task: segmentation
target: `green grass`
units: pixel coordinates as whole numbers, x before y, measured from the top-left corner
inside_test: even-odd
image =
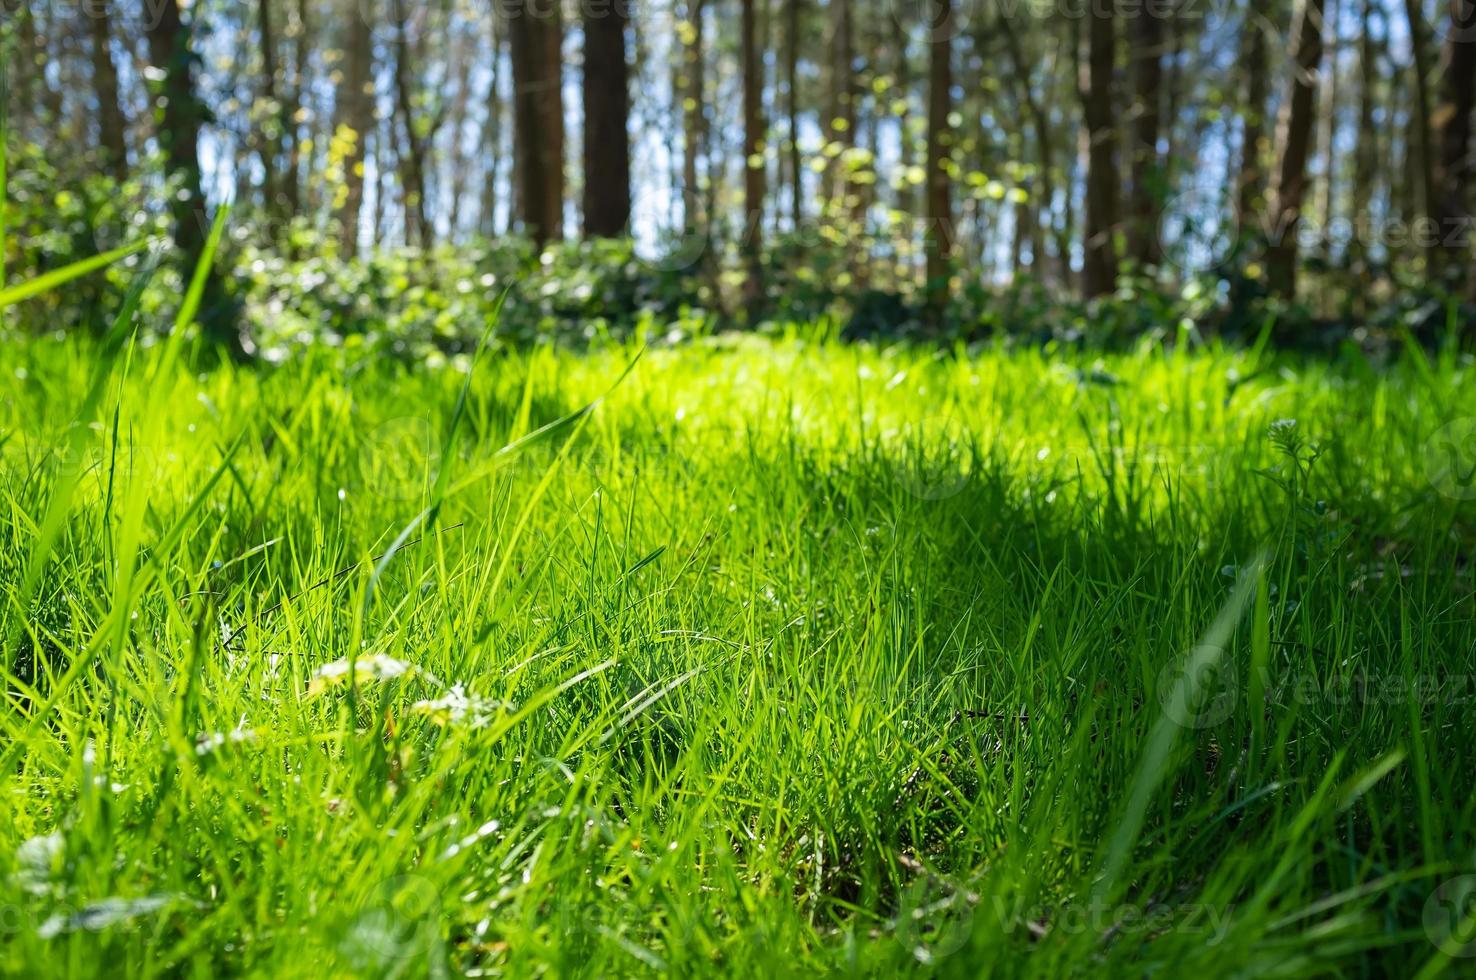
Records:
[[[465,361],[401,368],[322,348],[277,367],[194,370],[168,345],[123,347],[111,367],[96,345],[36,339],[0,346],[0,620],[9,698],[0,735],[0,964],[8,973],[146,975],[730,974],[1203,975],[1463,973],[1475,835],[1470,714],[1476,701],[1472,561],[1476,511],[1441,464],[1470,451],[1445,424],[1475,412],[1471,359],[1406,353],[1396,365],[1303,362],[1217,348],[1102,356],[1000,350],[933,352],[790,339],[701,341],[668,350],[484,351],[468,380]]]

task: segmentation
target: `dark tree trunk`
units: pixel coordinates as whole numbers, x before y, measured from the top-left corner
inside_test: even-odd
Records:
[[[1088,24],[1088,60],[1086,76],[1080,83],[1087,143],[1088,169],[1086,180],[1086,225],[1084,233],[1084,292],[1089,298],[1104,295],[1115,291],[1118,267],[1114,238],[1116,228],[1120,180],[1117,157],[1117,121],[1113,113],[1113,77],[1115,65],[1116,27],[1112,0],[1091,0]]]
[[[1418,155],[1418,171],[1417,220],[1428,220],[1434,213],[1434,154],[1429,87],[1430,68],[1423,21],[1420,8],[1420,0],[1404,0],[1410,37],[1412,69],[1414,76],[1414,126]],[[1416,249],[1424,250],[1416,234]]]
[[[1265,260],[1268,287],[1272,294],[1288,300],[1295,297],[1298,259],[1297,231],[1306,194],[1307,164],[1316,129],[1316,101],[1323,48],[1324,0],[1303,0],[1294,29],[1291,84],[1278,126],[1279,168],[1273,191]]]
[[[550,0],[506,0],[514,89],[514,131],[517,166],[519,214],[523,230],[540,250],[550,242],[563,239],[563,154],[564,144],[561,53],[562,31],[558,5]]]
[[[267,131],[262,142],[260,160],[263,170],[263,183],[267,224],[274,237],[279,230],[286,207],[282,171],[287,133],[293,121],[285,101],[281,97],[278,88],[279,67],[271,0],[260,0],[258,7],[258,21],[259,45],[262,62],[262,93],[266,102],[278,111],[264,120]]]
[[[928,303],[935,319],[940,319],[950,299],[951,262],[956,241],[956,233],[951,204],[951,178],[947,165],[953,140],[949,117],[951,111],[953,10],[952,0],[931,4],[929,30],[930,61],[928,95],[926,185],[926,290]]]
[[[128,171],[126,140],[126,120],[120,99],[117,73],[111,50],[111,0],[90,0],[87,18],[90,24],[92,46],[91,50],[94,91],[98,106],[99,135],[105,161],[111,176],[120,181],[126,179]]]
[[[786,7],[787,12],[786,31],[786,76],[789,153],[789,166],[791,175],[790,202],[791,217],[795,232],[799,232],[803,223],[803,166],[799,139],[799,110],[798,69],[803,0],[788,0]]]
[[[761,313],[764,296],[762,260],[762,225],[765,189],[764,145],[764,124],[762,110],[763,72],[757,41],[756,0],[741,0],[741,50],[742,64],[744,189],[745,214],[741,230],[747,277],[743,294],[751,325]]]
[[[1437,150],[1432,216],[1437,220],[1441,263],[1454,275],[1470,280],[1472,262],[1470,221],[1472,184],[1476,174],[1476,152],[1471,139],[1472,114],[1476,107],[1476,0],[1450,0],[1450,23],[1443,51],[1439,109],[1436,113],[1433,140]]]
[[[682,189],[684,228],[689,232],[699,229],[703,223],[701,200],[698,177],[698,161],[704,154],[707,134],[705,111],[705,58],[703,44],[704,0],[688,0],[686,15],[691,28],[690,40],[683,53],[685,92],[684,108]]]
[[[1253,0],[1243,29],[1241,64],[1245,79],[1245,103],[1242,109],[1243,125],[1236,193],[1237,245],[1251,240],[1264,202],[1265,186],[1265,168],[1266,111],[1269,88],[1267,33],[1273,29],[1265,6],[1267,0]]]
[[[182,17],[178,0],[143,0],[143,12],[152,66],[162,72],[156,104],[156,135],[169,177],[178,183],[177,192],[170,197],[174,238],[186,283],[201,263],[209,225],[199,157],[199,134],[207,112],[195,91],[194,74],[197,58],[192,49],[189,29]],[[207,274],[198,320],[205,337],[237,357],[243,350],[237,326],[235,306],[218,271],[213,268]]]
[[[584,230],[587,237],[616,237],[627,233],[631,210],[629,118],[629,84],[625,37],[629,14],[628,0],[616,0],[603,9],[593,3],[586,6],[584,17],[584,62],[583,85],[584,127]]]
[[[1132,111],[1133,150],[1131,160],[1132,192],[1128,233],[1128,253],[1142,269],[1157,265],[1160,260],[1159,216],[1164,182],[1158,148],[1161,126],[1160,101],[1163,89],[1162,57],[1165,42],[1164,13],[1146,3],[1131,19],[1133,48],[1132,52],[1135,95]]]

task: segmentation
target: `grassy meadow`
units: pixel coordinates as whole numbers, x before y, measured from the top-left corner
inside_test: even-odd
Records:
[[[0,561],[7,659],[0,817],[0,967],[13,974],[358,976],[727,974],[1274,975],[1460,974],[1472,963],[1473,777],[1469,718],[1476,692],[1468,422],[1476,363],[1412,350],[1377,372],[1356,356],[1323,363],[1213,345],[1106,355],[987,347],[946,351],[834,343],[814,330],[569,353],[502,349],[405,367],[322,347],[275,367],[196,369],[172,342],[115,346],[37,337],[0,348]]]

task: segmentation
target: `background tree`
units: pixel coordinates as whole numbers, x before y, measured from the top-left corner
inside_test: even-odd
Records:
[[[1087,148],[1086,201],[1086,221],[1084,231],[1083,291],[1089,298],[1104,295],[1115,291],[1118,268],[1115,240],[1120,180],[1117,157],[1117,120],[1114,114],[1114,79],[1116,56],[1116,28],[1113,0],[1090,0],[1087,22],[1087,66],[1080,85]]]
[[[1433,121],[1433,142],[1438,148],[1434,182],[1433,215],[1438,222],[1441,260],[1448,270],[1470,283],[1476,283],[1471,271],[1473,238],[1469,227],[1471,216],[1470,204],[1473,180],[1476,175],[1476,148],[1472,144],[1472,115],[1476,108],[1476,0],[1449,0],[1449,24],[1441,60],[1440,102]]]
[[[1265,261],[1268,286],[1274,295],[1287,299],[1295,297],[1298,254],[1298,231],[1307,190],[1307,164],[1316,129],[1315,103],[1323,51],[1324,0],[1302,0],[1295,26],[1292,54],[1292,72],[1287,97],[1278,126],[1279,167],[1273,189]]]
[[[629,14],[628,0],[615,0],[606,6],[590,3],[585,5],[583,18],[584,42],[583,101],[585,122],[583,131],[585,180],[583,207],[584,229],[587,236],[613,237],[626,233],[631,211],[629,129],[629,83],[626,53],[626,32]]]
[[[184,279],[188,281],[202,261],[210,220],[203,188],[199,152],[200,129],[208,115],[195,90],[196,55],[192,48],[190,27],[182,16],[178,0],[143,0],[150,61],[160,76],[156,104],[156,135],[170,179],[178,185],[170,197],[174,238]],[[236,322],[236,308],[218,269],[213,264],[207,273],[198,319],[206,338],[237,356],[244,350]]]
[[[544,0],[510,0],[505,4],[513,76],[515,139],[517,157],[518,207],[523,230],[540,248],[563,237],[564,163],[564,116],[562,92],[562,28],[558,4]]]
[[[118,77],[112,54],[111,0],[88,0],[86,8],[91,36],[91,60],[94,96],[97,103],[99,136],[106,166],[113,177],[121,181],[127,177],[128,167],[126,136],[126,118],[120,99]]]
[[[951,115],[952,65],[952,46],[955,24],[952,0],[941,0],[933,6],[928,28],[930,57],[928,91],[926,184],[926,291],[928,303],[935,318],[940,317],[950,299],[951,264],[956,238],[951,196],[952,175],[949,170],[949,158],[952,144]]]

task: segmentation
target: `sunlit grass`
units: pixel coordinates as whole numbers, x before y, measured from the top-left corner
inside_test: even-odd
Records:
[[[1,963],[11,972],[345,974],[718,971],[754,975],[931,968],[962,974],[1319,973],[1371,956],[1443,969],[1437,887],[1472,869],[1473,509],[1436,433],[1473,410],[1470,359],[1409,353],[1393,366],[1302,361],[1216,348],[1103,356],[1032,350],[939,351],[839,345],[799,335],[574,353],[506,350],[406,368],[322,349],[275,368],[192,370],[155,347],[122,346],[109,369],[95,346],[30,340],[0,348],[0,542],[9,697],[0,834]],[[46,513],[74,481],[48,546]]]

